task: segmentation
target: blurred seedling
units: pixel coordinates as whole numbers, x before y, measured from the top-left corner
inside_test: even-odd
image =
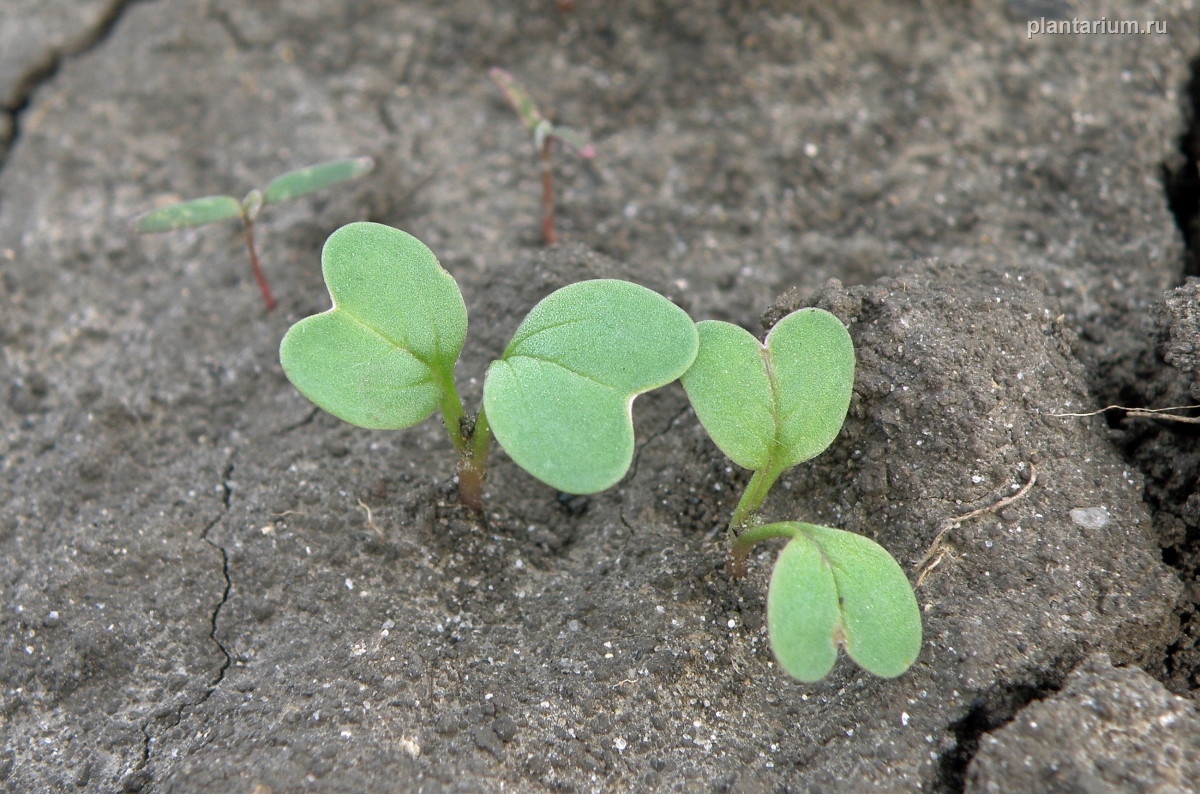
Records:
[[[187,227],[197,227],[239,218],[243,225],[243,232],[254,277],[260,290],[266,310],[271,312],[276,303],[260,265],[255,245],[253,230],[260,211],[265,207],[303,196],[326,187],[364,175],[375,166],[371,157],[356,157],[329,161],[286,173],[273,180],[262,190],[253,189],[240,201],[232,196],[223,195],[211,196],[175,203],[140,215],[131,222],[131,229],[138,233],[162,232]]]
[[[595,157],[595,149],[585,135],[569,127],[553,124],[541,113],[530,95],[510,73],[498,67],[493,67],[488,73],[501,90],[520,119],[533,135],[535,147],[538,153],[541,172],[543,213],[542,228],[544,244],[548,246],[555,244],[557,238],[554,222],[553,173],[551,159],[551,148],[555,140],[560,141],[586,159]]]
[[[698,342],[696,327],[684,312],[661,295],[631,282],[607,279],[578,282],[551,293],[530,310],[502,354],[485,372],[482,408],[473,417],[465,412],[455,384],[454,368],[466,340],[466,306],[455,281],[423,243],[401,230],[363,221],[342,227],[331,235],[322,250],[322,270],[334,307],[293,324],[281,342],[280,359],[286,376],[306,398],[338,418],[366,429],[399,429],[415,425],[438,412],[458,456],[457,469],[460,503],[480,515],[488,452],[493,435],[518,466],[555,489],[574,494],[596,493],[616,483],[630,467],[635,447],[631,408],[635,396],[678,379],[695,359]]]
[[[855,357],[851,338],[838,318],[820,309],[802,309],[780,319],[762,343],[739,326],[710,320],[698,324],[699,352],[681,380],[699,420],[719,448],[735,463],[754,472],[728,523],[732,575],[743,576],[750,549],[760,541],[780,537],[788,539],[774,566],[767,597],[768,635],[776,657],[787,674],[806,682],[821,680],[833,667],[840,645],[863,669],[886,678],[901,675],[915,660],[920,650],[922,630],[915,595],[902,569],[885,549],[867,538],[846,531],[797,522],[762,523],[758,513],[770,489],[784,471],[821,453],[835,440],[847,415],[854,379]]]

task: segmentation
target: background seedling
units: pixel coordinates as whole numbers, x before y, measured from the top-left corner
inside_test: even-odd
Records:
[[[551,486],[572,493],[593,493],[614,484],[630,466],[633,450],[632,402],[637,395],[678,378],[693,361],[699,343],[694,325],[684,312],[657,293],[629,282],[608,279],[580,282],[554,292],[533,308],[500,358],[489,367],[484,386],[484,406],[475,417],[467,416],[455,387],[454,368],[466,337],[466,308],[456,283],[418,239],[396,229],[373,223],[352,223],[331,234],[322,252],[322,269],[333,303],[332,309],[297,322],[285,335],[279,352],[284,371],[299,391],[323,409],[348,422],[366,428],[399,429],[421,422],[438,410],[458,455],[460,501],[476,513],[481,512],[487,454],[493,433],[517,464]]]
[[[682,382],[698,418],[719,448],[734,462],[754,472],[729,522],[732,573],[741,576],[751,547],[774,536],[790,539],[777,560],[768,593],[768,631],[773,651],[785,671],[804,682],[820,680],[833,668],[839,644],[866,670],[885,677],[897,676],[913,663],[921,647],[921,624],[915,596],[903,571],[887,551],[869,539],[839,530],[795,522],[762,524],[757,515],[766,496],[783,471],[822,452],[836,438],[847,413],[853,384],[854,350],[848,332],[836,317],[820,309],[804,309],[783,317],[761,343],[745,330],[724,322],[708,321],[697,324],[700,350]]]
[[[551,148],[553,140],[559,140],[574,150],[585,159],[594,158],[595,149],[585,136],[571,128],[552,123],[542,115],[531,97],[509,72],[494,66],[488,73],[500,88],[518,116],[533,135],[541,167],[543,213],[542,226],[544,244],[548,246],[557,242],[553,216],[553,177],[551,161]]]
[[[243,224],[243,232],[254,277],[261,292],[265,308],[269,311],[275,307],[275,301],[259,263],[254,242],[253,227],[262,208],[307,194],[328,186],[360,176],[370,171],[375,163],[369,156],[330,161],[289,172],[274,179],[262,190],[253,189],[240,201],[230,195],[211,196],[177,203],[148,212],[134,219],[131,224],[132,230],[139,233],[163,232],[185,227],[202,226],[239,217]]]

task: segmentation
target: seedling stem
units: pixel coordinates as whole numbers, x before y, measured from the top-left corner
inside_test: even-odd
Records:
[[[460,453],[458,469],[460,503],[479,516],[483,513],[482,489],[486,478],[487,459],[492,437],[485,411],[481,408],[470,428],[466,446]]]
[[[260,265],[255,246],[253,231],[253,221],[244,213],[242,216],[244,236],[253,273],[264,303],[266,311],[271,311],[275,308],[276,303]]]
[[[542,224],[543,238],[545,246],[553,246],[557,240],[554,224],[553,209],[553,175],[550,150],[553,139],[549,136],[543,136],[539,154],[541,167],[543,213]]]
[[[733,540],[730,548],[729,571],[734,578],[740,578],[746,574],[746,564],[749,553],[756,544],[764,540],[777,537],[793,538],[796,533],[794,526],[788,523],[773,523],[752,528],[747,530]]]
[[[538,153],[541,172],[543,212],[542,221],[543,240],[546,246],[554,245],[557,239],[553,216],[553,184],[551,154],[552,141],[558,139],[577,151],[582,158],[589,159],[595,156],[594,146],[580,133],[568,127],[557,125],[545,118],[529,94],[509,72],[494,66],[488,73],[504,94],[518,116],[533,136],[535,147]]]
[[[440,406],[444,427],[458,455],[457,472],[459,483],[460,502],[478,516],[483,513],[482,492],[486,474],[487,455],[491,440],[490,428],[483,409],[474,418],[466,415],[452,377],[452,373],[445,373],[441,380],[442,397]]]
[[[774,469],[763,469],[754,472],[733,513],[728,528],[728,537],[731,542],[736,542],[739,537],[739,533],[759,523],[758,511],[770,490],[780,475],[781,471]]]

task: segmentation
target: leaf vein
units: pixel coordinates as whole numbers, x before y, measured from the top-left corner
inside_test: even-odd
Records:
[[[524,344],[540,334],[576,323],[585,321],[589,318],[583,317],[569,319],[539,328],[527,334],[526,336],[513,339],[508,346],[508,350],[512,350],[517,347]],[[519,353],[515,355],[527,355]],[[537,358],[533,356],[526,356],[532,358]]]
[[[387,334],[380,330],[370,323],[346,309],[338,307],[338,310],[345,312],[346,316],[367,330],[373,333],[381,339],[393,347],[403,351],[423,365],[432,373],[435,367],[423,358],[415,353],[406,343],[397,342]]]

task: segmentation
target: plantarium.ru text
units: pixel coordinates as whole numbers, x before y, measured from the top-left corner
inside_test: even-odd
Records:
[[[791,521],[764,523],[757,517],[768,492],[784,471],[822,452],[836,437],[848,411],[854,375],[854,351],[848,332],[836,317],[819,309],[803,309],[781,319],[762,344],[740,327],[712,320],[697,324],[663,296],[631,282],[607,279],[578,282],[550,294],[531,310],[500,357],[487,368],[480,411],[467,415],[455,387],[454,368],[466,339],[467,311],[457,285],[426,246],[407,233],[374,223],[353,223],[330,235],[322,253],[322,268],[334,307],[296,323],[285,336],[279,352],[286,376],[310,400],[341,419],[366,428],[397,429],[414,425],[439,411],[457,455],[461,503],[481,515],[487,456],[493,434],[516,464],[548,485],[570,493],[594,493],[614,485],[629,468],[635,448],[631,409],[636,395],[680,378],[698,417],[721,451],[754,473],[729,523],[731,572],[740,577],[752,546],[771,537],[788,538],[772,574],[767,600],[768,632],[774,653],[786,673],[806,682],[822,679],[834,665],[839,645],[867,671],[886,677],[898,676],[914,662],[921,645],[920,614],[906,575],[885,549],[867,538],[840,530]]]

